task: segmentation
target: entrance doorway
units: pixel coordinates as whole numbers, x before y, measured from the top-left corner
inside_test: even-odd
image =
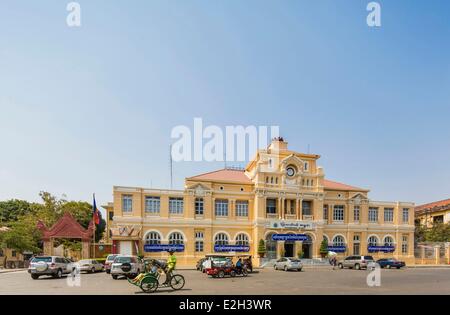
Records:
[[[310,236],[308,235],[307,234],[308,239],[304,241],[303,240],[302,247],[303,258],[307,259],[311,259],[312,257],[312,240]]]
[[[285,254],[283,255],[286,257],[294,257],[294,243],[290,242],[285,242],[284,247]]]
[[[276,233],[271,233],[267,235],[265,244],[266,246],[266,257],[269,259],[274,259],[276,258],[276,254],[277,242],[272,240],[272,235]]]

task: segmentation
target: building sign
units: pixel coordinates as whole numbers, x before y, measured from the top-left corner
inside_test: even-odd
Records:
[[[345,245],[343,246],[328,246],[327,249],[328,251],[332,251],[338,253],[342,253],[346,251],[346,247]]]
[[[307,235],[303,234],[273,234],[272,236],[272,240],[275,241],[308,241],[309,239],[309,237]]]
[[[290,229],[299,229],[310,230],[314,230],[315,226],[313,222],[309,221],[301,221],[297,220],[293,221],[283,220],[274,220],[269,222],[266,226],[266,227],[276,229],[283,229],[281,228]]]
[[[395,248],[394,246],[368,246],[368,252],[372,253],[375,252],[383,252],[387,253],[390,252],[394,252]]]
[[[215,245],[214,247],[214,251],[217,252],[249,252],[250,248],[249,246],[241,245]]]
[[[168,251],[183,252],[184,250],[184,244],[147,244],[145,245],[144,246],[144,251],[147,252],[163,252]]]

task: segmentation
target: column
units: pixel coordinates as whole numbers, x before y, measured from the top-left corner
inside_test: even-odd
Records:
[[[86,259],[90,257],[90,247],[89,249],[90,242],[85,240],[82,241],[82,246],[81,257],[82,259]],[[94,256],[93,258],[95,258]]]
[[[329,204],[328,213],[328,224],[331,224],[333,219],[333,212],[334,204]],[[331,239],[330,241],[332,241]]]
[[[440,262],[440,247],[441,246],[438,245],[434,246],[434,254],[435,264],[439,264]]]
[[[284,256],[284,241],[277,241],[277,251],[276,256],[277,254],[277,259],[282,258],[280,257]]]
[[[299,208],[300,203],[300,199],[298,198],[296,198],[295,202],[296,202],[295,206],[296,220],[300,220],[301,218],[299,211],[300,207]]]
[[[282,219],[282,208],[281,203],[282,205],[281,198],[280,196],[277,200],[277,210],[278,218],[281,219]]]
[[[281,198],[281,218],[284,219],[285,219],[285,215],[286,209],[285,204],[286,198],[282,197],[284,198]]]
[[[303,203],[302,205],[303,200],[301,197],[299,200],[299,220],[302,220],[303,219],[302,214]]]
[[[233,220],[236,218],[235,204],[236,200],[234,199],[229,199],[229,217],[232,221]]]
[[[302,257],[298,257],[299,252],[302,251],[302,241],[295,241],[294,246],[294,256],[300,258]]]
[[[446,263],[449,264],[450,264],[450,243],[448,243],[447,242],[445,251]]]

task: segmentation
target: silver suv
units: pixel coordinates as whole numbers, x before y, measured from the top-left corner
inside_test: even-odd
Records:
[[[136,256],[124,255],[118,255],[114,260],[114,262],[112,263],[110,271],[112,278],[116,280],[120,276],[125,276],[130,278],[135,277],[140,273],[145,271],[145,266],[143,261]]]
[[[42,275],[49,275],[55,278],[61,278],[63,274],[68,274],[74,271],[76,267],[72,261],[66,258],[57,256],[37,256],[32,259],[29,266],[28,271],[31,275],[32,279],[38,279]]]
[[[338,262],[338,267],[341,269],[346,268],[359,270],[362,269],[373,268],[375,264],[374,260],[372,256],[355,255],[353,256],[349,256],[345,258],[345,259]]]

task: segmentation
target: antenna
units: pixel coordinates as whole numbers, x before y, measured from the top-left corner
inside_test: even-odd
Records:
[[[227,169],[227,162],[226,158],[226,154],[225,150],[223,154],[224,162],[224,169]]]
[[[172,149],[172,145],[170,143],[169,148],[169,159],[170,175],[170,189],[173,189],[173,166],[171,153]]]

